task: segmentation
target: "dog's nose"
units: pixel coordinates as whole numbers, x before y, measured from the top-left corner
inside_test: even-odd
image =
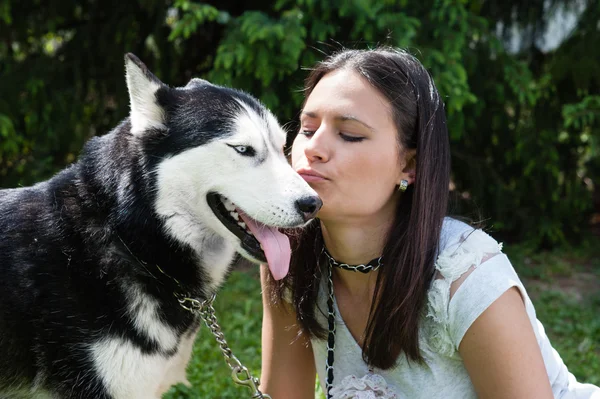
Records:
[[[300,212],[303,216],[305,220],[313,219],[322,206],[322,200],[317,196],[307,196],[302,198],[301,198],[296,201],[296,207]]]

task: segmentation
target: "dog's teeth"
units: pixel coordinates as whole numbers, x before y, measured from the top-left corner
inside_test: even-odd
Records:
[[[224,200],[223,202],[225,207],[228,211],[233,211],[235,210],[235,206],[232,202],[228,200]]]
[[[237,220],[239,216],[237,212],[233,211],[231,212],[230,213],[230,214],[233,218]]]
[[[246,224],[243,222],[238,222],[238,225],[244,229],[246,229]]]

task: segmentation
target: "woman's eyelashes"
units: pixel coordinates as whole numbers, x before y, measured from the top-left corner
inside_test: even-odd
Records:
[[[339,133],[340,137],[345,141],[350,142],[360,142],[364,140],[364,137],[348,135],[349,134]]]
[[[359,142],[363,141],[366,137],[356,136],[355,136],[340,132],[339,137],[343,140],[347,142]],[[301,129],[301,134],[309,138],[314,135],[315,131],[306,129]]]

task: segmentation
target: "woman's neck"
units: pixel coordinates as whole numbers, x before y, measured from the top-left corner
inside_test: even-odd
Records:
[[[392,222],[388,220],[374,223],[351,223],[327,222],[321,221],[321,226],[324,242],[327,249],[331,256],[339,262],[347,263],[351,265],[364,264],[382,255],[386,237]]]
[[[370,261],[381,256],[383,251],[387,234],[392,222],[388,219],[375,222],[350,224],[346,223],[336,223],[320,221],[325,246],[332,257],[339,262],[353,265],[366,264]],[[335,268],[333,278],[341,283],[341,287],[353,295],[370,297],[373,291],[378,271],[365,274]]]

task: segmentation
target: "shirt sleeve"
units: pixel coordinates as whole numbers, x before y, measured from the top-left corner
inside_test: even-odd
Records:
[[[457,351],[464,334],[477,317],[508,289],[515,285],[521,286],[517,276],[507,258],[501,251],[502,245],[482,231],[472,229],[462,233],[450,241],[438,257],[435,265],[437,272],[428,294],[426,326],[426,335],[431,348],[439,354],[452,357],[458,356]],[[468,273],[452,297],[450,295],[452,283]]]
[[[454,347],[457,350],[467,330],[482,313],[504,293],[513,287],[517,287],[524,297],[523,286],[514,269],[505,254],[499,253],[476,267],[462,283],[450,300],[448,310],[448,331]]]

